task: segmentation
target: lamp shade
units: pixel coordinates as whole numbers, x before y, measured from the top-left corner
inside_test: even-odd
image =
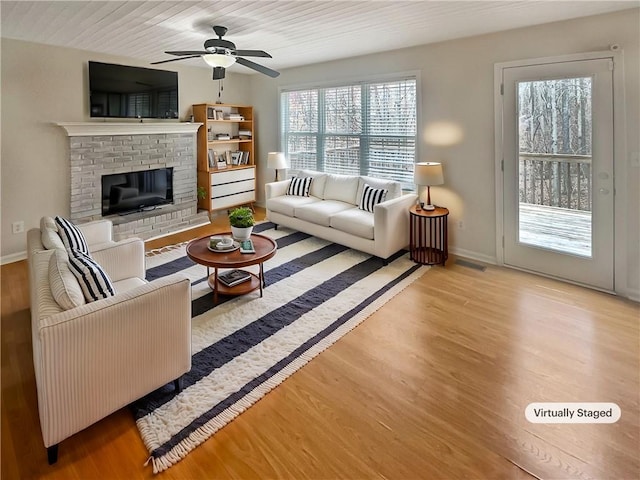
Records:
[[[267,167],[278,170],[279,169],[283,169],[288,168],[288,164],[285,156],[283,152],[269,152],[267,160]]]
[[[414,181],[417,185],[424,186],[440,185],[444,183],[442,167],[441,163],[433,162],[423,162],[415,164],[414,175]]]
[[[232,55],[218,54],[207,54],[202,56],[203,60],[211,67],[220,67],[227,68],[231,66],[236,62],[236,58]]]

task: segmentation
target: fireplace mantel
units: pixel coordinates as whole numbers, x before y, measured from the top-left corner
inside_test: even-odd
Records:
[[[55,124],[65,129],[69,137],[88,136],[138,135],[161,134],[186,133],[196,133],[202,123],[180,122],[132,122],[128,123],[122,122],[66,122]]]

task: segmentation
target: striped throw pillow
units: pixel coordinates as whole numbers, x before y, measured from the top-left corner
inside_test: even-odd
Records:
[[[379,203],[384,202],[387,194],[387,189],[377,189],[373,188],[367,184],[364,184],[363,192],[359,207],[362,211],[363,210],[370,212],[374,212],[374,206]]]
[[[286,194],[288,195],[301,196],[309,196],[310,187],[313,179],[312,177],[293,177],[291,181]]]
[[[110,279],[102,267],[89,256],[81,251],[73,250],[69,250],[69,266],[71,271],[77,278],[87,302],[90,302],[110,297],[115,295],[115,291]]]
[[[76,226],[66,219],[57,215],[54,220],[58,226],[58,232],[67,250],[73,250],[80,251],[88,255],[89,251],[86,240],[82,232]]]

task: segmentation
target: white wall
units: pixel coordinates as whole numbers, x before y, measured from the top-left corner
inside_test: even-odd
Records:
[[[97,121],[89,119],[87,62],[91,60],[152,68],[149,64],[137,60],[72,49],[48,46],[3,38],[1,48],[2,143],[1,148],[1,253],[3,260],[10,260],[14,255],[19,257],[26,248],[26,234],[11,234],[11,223],[20,220],[25,221],[25,231],[38,225],[42,215],[69,215],[70,203],[70,169],[68,151],[68,138],[62,128],[53,124],[59,122]],[[217,101],[218,81],[213,81],[211,68],[184,67],[179,62],[156,66],[157,68],[179,72],[179,98],[180,120],[186,120],[191,115],[191,104]],[[227,72],[222,100],[228,103],[247,103],[250,97],[250,76]]]
[[[616,180],[619,187],[617,205],[624,213],[625,225],[618,225],[625,238],[624,247],[616,253],[629,270],[618,281],[619,292],[640,298],[640,188],[640,170],[638,163],[640,120],[639,105],[640,9],[633,9],[620,12],[399,50],[286,70],[275,80],[259,76],[252,76],[253,103],[259,116],[257,144],[257,157],[263,167],[266,163],[266,152],[279,149],[278,126],[278,89],[283,86],[310,84],[406,71],[419,71],[421,80],[421,116],[423,129],[439,122],[450,122],[462,131],[462,139],[454,145],[442,147],[427,144],[422,134],[421,159],[439,159],[444,163],[445,186],[432,188],[432,200],[450,209],[450,245],[453,250],[491,263],[496,257],[495,183],[494,174],[494,64],[514,60],[607,50],[610,44],[618,43],[624,50],[627,144],[616,168],[623,175]],[[258,174],[269,182],[273,177],[273,172],[261,167]],[[464,231],[456,228],[458,219],[464,222]]]

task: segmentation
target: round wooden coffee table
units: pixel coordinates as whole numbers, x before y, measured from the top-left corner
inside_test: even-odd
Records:
[[[186,251],[188,257],[197,263],[206,266],[208,274],[211,266],[215,272],[208,277],[208,283],[214,293],[214,304],[218,303],[218,294],[231,295],[242,295],[253,291],[259,288],[261,298],[263,294],[263,288],[266,284],[264,276],[263,263],[275,255],[277,248],[276,242],[268,237],[260,234],[252,234],[251,239],[254,245],[255,253],[240,253],[239,249],[229,252],[208,250],[209,236],[204,237],[193,240],[187,244]],[[249,272],[252,277],[248,281],[229,287],[218,280],[218,269],[239,269],[252,265],[259,265],[259,275]],[[216,235],[232,236],[230,232],[224,232]]]

